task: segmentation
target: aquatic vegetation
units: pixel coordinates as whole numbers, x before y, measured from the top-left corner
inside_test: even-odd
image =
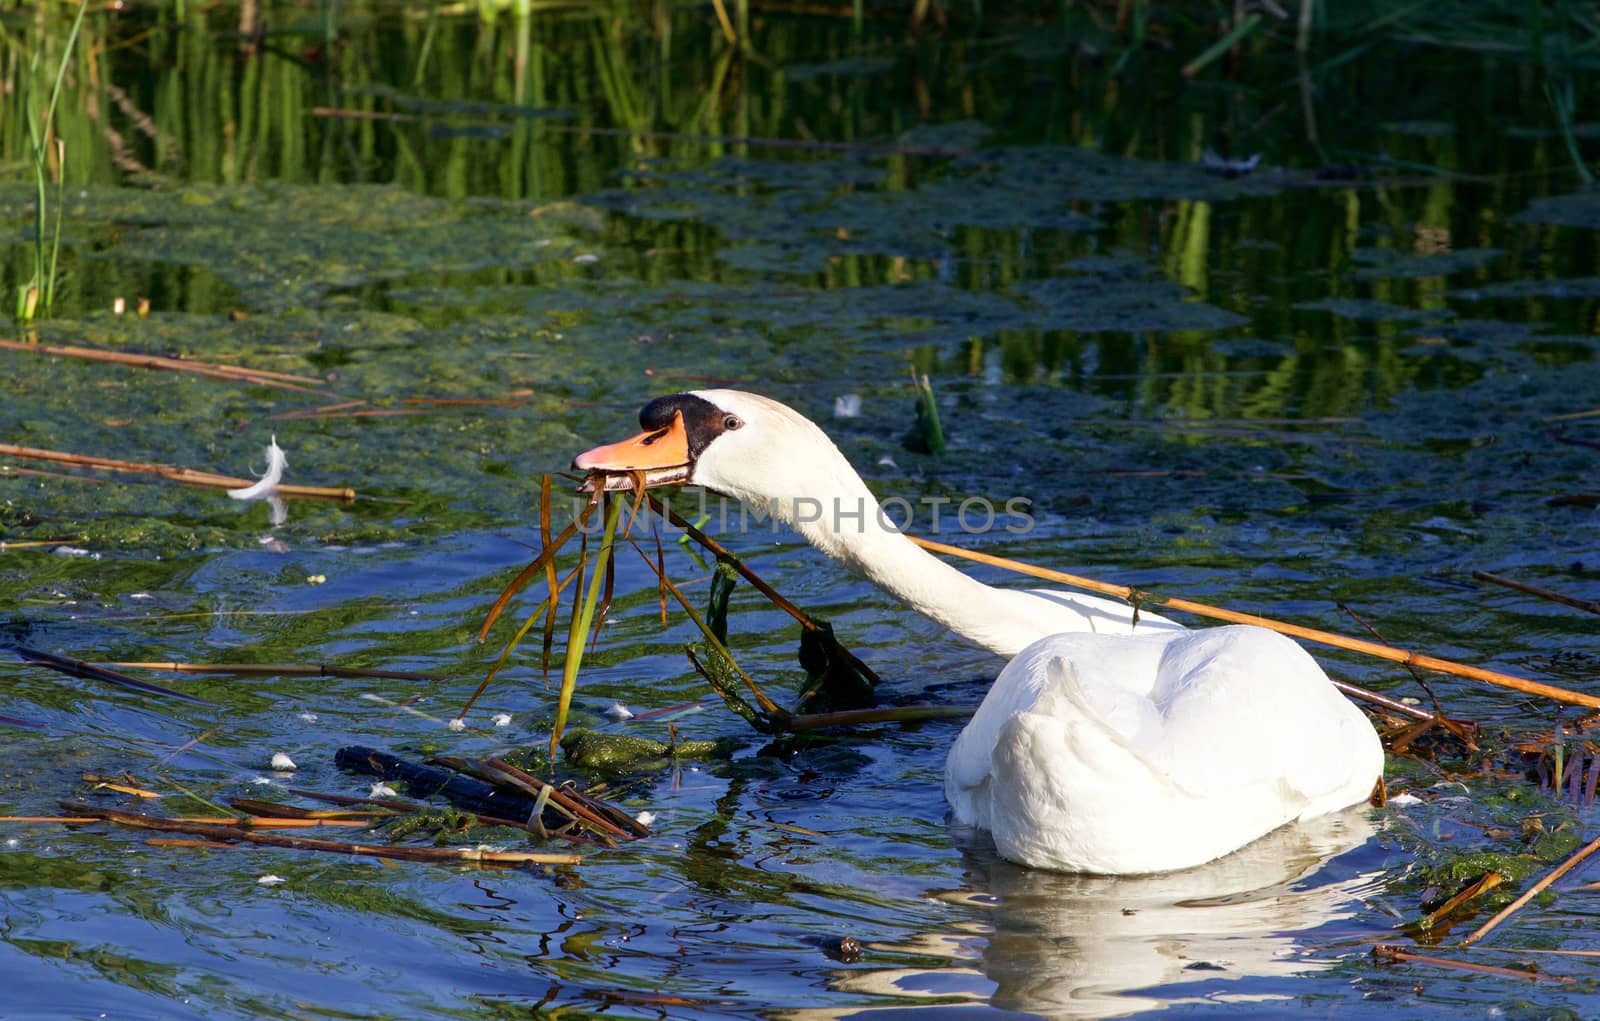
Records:
[[[678,743],[623,734],[607,733],[585,729],[569,731],[562,739],[562,752],[573,767],[604,772],[649,771],[671,761],[705,761],[730,758],[735,745],[729,740],[691,740]]]
[[[291,501],[288,519],[165,479],[0,453],[0,606],[6,640],[196,695],[217,709],[35,664],[8,661],[9,814],[55,818],[60,795],[160,818],[240,795],[290,801],[270,755],[292,754],[296,786],[370,799],[373,779],[339,772],[335,750],[357,743],[480,762],[513,745],[516,770],[545,778],[560,689],[544,686],[542,586],[512,598],[493,644],[474,640],[495,595],[586,506],[557,481],[543,523],[539,482],[650,396],[731,378],[825,418],[845,393],[858,401],[826,425],[878,493],[943,508],[941,537],[1005,557],[1342,631],[1350,604],[1395,644],[1588,693],[1599,649],[1579,610],[1473,579],[1475,569],[1594,598],[1595,206],[1578,173],[1598,135],[1583,5],[1338,3],[1223,11],[1170,1],[1008,5],[867,3],[828,12],[711,4],[260,4],[146,3],[88,10],[61,83],[53,130],[69,157],[47,168],[43,233],[22,84],[43,102],[76,5],[0,4],[0,122],[0,288],[15,296],[60,213],[58,285],[50,318],[0,318],[0,443],[121,462],[244,473],[275,433],[299,482],[354,489],[354,501]],[[1449,945],[1546,876],[1592,836],[1592,760],[1572,713],[1449,679],[1432,683],[1445,714],[1481,724],[1476,753],[1412,714],[1434,705],[1403,671],[1334,650],[1329,670],[1393,699],[1392,803],[1337,837],[1265,847],[1243,876],[1112,884],[1016,871],[946,823],[937,779],[959,723],[904,710],[958,710],[979,700],[995,668],[730,506],[673,501],[751,572],[671,531],[641,543],[728,655],[701,630],[640,556],[620,545],[608,611],[595,511],[583,586],[595,601],[565,730],[638,749],[603,795],[661,835],[599,852],[598,866],[499,871],[328,858],[288,847],[204,848],[216,835],[8,821],[0,879],[27,903],[1,945],[15,1002],[60,1004],[63,987],[110,1014],[373,1013],[846,1011],[933,1001],[1030,1012],[1179,1010],[1293,1012],[1470,1013],[1486,1004],[1583,1017],[1594,994],[1589,961],[1542,950],[1593,949],[1584,861],[1466,952]],[[855,657],[888,718],[837,737],[759,733],[708,692],[684,646],[761,727],[794,726],[807,682]],[[953,509],[970,497],[1030,499],[1031,531],[959,535]],[[934,387],[945,453],[906,450],[908,363]],[[1571,986],[1366,954],[1375,939],[1417,956],[1540,967]],[[532,626],[458,729],[448,726],[529,614]],[[559,566],[561,624],[574,606],[576,540]],[[806,630],[749,576],[818,614]],[[396,966],[440,978],[396,992]],[[741,669],[788,718],[761,707]]]

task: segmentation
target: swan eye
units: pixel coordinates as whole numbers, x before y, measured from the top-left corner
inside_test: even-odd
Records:
[[[723,429],[729,431],[739,429],[744,424],[741,419],[733,415],[727,415],[723,421]]]

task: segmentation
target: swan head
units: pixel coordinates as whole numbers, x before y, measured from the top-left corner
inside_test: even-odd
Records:
[[[813,422],[782,403],[760,395],[734,390],[718,389],[673,394],[653,399],[640,410],[639,421],[644,431],[628,439],[590,449],[572,460],[578,471],[616,473],[604,481],[607,489],[632,489],[631,476],[642,474],[647,487],[691,484],[750,503],[764,504],[861,483],[831,440]]]

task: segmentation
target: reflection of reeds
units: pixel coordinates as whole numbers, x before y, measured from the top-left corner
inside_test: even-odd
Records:
[[[26,323],[40,315],[49,316],[54,305],[60,244],[66,151],[65,143],[55,134],[55,117],[66,73],[89,1],[81,0],[70,30],[60,52],[47,104],[41,117],[35,102],[34,89],[39,77],[48,36],[43,34],[37,39],[20,95],[27,132],[35,190],[35,205],[32,278],[18,289],[15,318]],[[54,230],[46,244],[47,200],[47,181],[52,175],[56,186]]]
[[[53,136],[66,142],[67,167],[46,152],[71,208],[77,186],[170,178],[221,184],[375,182],[441,196],[539,201],[597,190],[644,157],[693,163],[745,148],[740,140],[763,137],[823,147],[866,142],[888,145],[917,118],[904,96],[926,97],[932,121],[968,116],[1003,129],[1008,140],[1097,147],[1104,152],[1193,159],[1223,123],[1155,100],[1143,71],[1191,61],[1238,27],[1187,21],[1173,2],[1120,0],[1068,5],[943,5],[952,31],[920,33],[915,61],[852,26],[851,11],[744,19],[745,4],[724,3],[734,45],[709,5],[668,5],[651,0],[484,0],[465,4],[306,4],[261,0],[248,20],[240,5],[140,5],[115,17],[85,16],[56,108]],[[1384,61],[1399,47],[1536,67],[1540,74],[1493,73],[1496,89],[1454,109],[1464,125],[1486,122],[1500,108],[1527,111],[1525,126],[1552,129],[1515,146],[1490,133],[1462,130],[1447,142],[1398,136],[1384,142],[1392,158],[1448,171],[1468,165],[1493,177],[1468,196],[1439,174],[1410,201],[1375,200],[1358,185],[1337,196],[1348,216],[1302,216],[1295,202],[1236,203],[1223,219],[1195,200],[1173,203],[1153,217],[1121,216],[1096,235],[1097,246],[1160,251],[1171,276],[1215,296],[1219,253],[1228,253],[1230,274],[1275,280],[1284,265],[1326,268],[1336,279],[1364,230],[1390,226],[1398,237],[1478,221],[1521,204],[1525,171],[1569,162],[1567,136],[1594,114],[1581,9],[1547,12],[1537,34],[1515,4],[1482,2],[1441,14],[1442,6],[1352,0],[1342,4],[1289,3],[1287,19],[1268,13],[1230,57],[1202,69],[1240,86],[1229,121],[1280,108],[1298,82],[1308,131],[1340,88],[1404,94],[1417,61]],[[1195,415],[1335,414],[1407,390],[1435,368],[1401,356],[1408,338],[1336,318],[1312,339],[1287,300],[1250,309],[1257,334],[1302,340],[1246,384],[1220,378],[1226,359],[1200,341],[1155,346],[1054,333],[978,329],[961,367],[995,354],[1016,375],[1069,367],[1083,348],[1099,344],[1101,372],[1175,376],[1159,390],[1164,412]],[[1044,231],[959,229],[956,286],[989,290],[1082,252],[1081,240]],[[648,278],[728,279],[703,224],[611,222],[609,240],[674,257],[643,261]],[[37,4],[0,46],[0,81],[26,83],[33,52],[62,67],[68,8]],[[817,285],[830,289],[933,278],[933,261],[849,253],[832,258]],[[1074,38],[1046,75],[1033,63],[1026,104],[1016,104],[994,59],[1022,24],[1042,44]],[[238,299],[208,274],[156,266],[153,287],[182,298],[181,311],[213,312]],[[0,162],[31,163],[25,88],[0,89]],[[13,294],[51,259],[50,231],[33,229],[39,252],[0,247],[0,282]],[[115,260],[73,260],[71,222],[63,239],[71,294],[105,293],[96,283],[130,271]],[[884,157],[888,190],[912,189],[947,169],[943,156]],[[1326,110],[1317,142],[1338,161],[1366,162],[1344,120]],[[882,75],[790,73],[796,64],[885,55],[892,69]],[[1443,282],[1376,281],[1373,296],[1437,308]],[[1578,232],[1542,239],[1555,263],[1585,260]],[[905,6],[860,3],[855,19],[903,26]],[[1303,164],[1295,132],[1275,127],[1257,137]],[[1235,248],[1237,238],[1276,239],[1274,251]],[[244,25],[254,48],[248,55],[229,43]],[[309,117],[318,108],[349,109],[362,117]]]

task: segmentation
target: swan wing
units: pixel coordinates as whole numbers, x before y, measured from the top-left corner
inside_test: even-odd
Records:
[[[1041,694],[1030,709],[1014,714],[1001,729],[993,754],[993,768],[987,792],[988,826],[1003,856],[1031,865],[1079,871],[1121,874],[1170,870],[1199,864],[1231,851],[1295,817],[1306,803],[1279,775],[1242,775],[1224,792],[1196,790],[1166,762],[1162,720],[1150,698],[1120,688],[1108,702],[1106,689],[1086,682],[1084,663],[1057,657],[1047,662]]]
[[[1154,754],[1161,768],[1186,790],[1198,797],[1223,798],[1250,778],[1269,778],[1282,783],[1284,811],[1303,803],[1290,817],[1333,800],[1341,803],[1319,809],[1326,812],[1365,798],[1382,767],[1382,748],[1370,723],[1331,683],[1316,661],[1292,639],[1254,626],[1230,626],[1194,632],[1166,646],[1152,697],[1164,722],[1162,741]]]
[[[1188,867],[1230,852],[1297,818],[1309,818],[1364,800],[1382,766],[1382,748],[1366,718],[1335,690],[1312,658],[1293,641],[1258,627],[1234,627],[1152,636],[1061,635],[1031,645],[1007,667],[950,753],[945,789],[958,821],[989,828],[1003,857],[1038,867],[1126,874]]]

